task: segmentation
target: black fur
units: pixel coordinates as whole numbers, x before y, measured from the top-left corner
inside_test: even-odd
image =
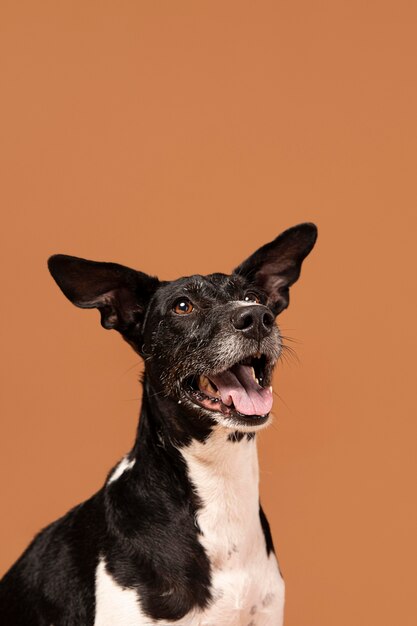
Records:
[[[121,586],[137,590],[143,611],[151,618],[159,620],[178,620],[194,608],[207,606],[211,598],[210,562],[199,540],[200,530],[194,521],[201,504],[190,481],[180,450],[196,439],[204,443],[218,419],[214,413],[195,402],[187,392],[186,382],[206,372],[220,372],[247,356],[261,351],[264,355],[265,385],[270,383],[273,367],[279,354],[279,332],[269,322],[288,305],[288,288],[299,276],[302,261],[312,248],[316,238],[316,227],[311,224],[302,224],[286,231],[275,240],[260,249],[230,275],[193,276],[166,282],[114,263],[100,263],[63,255],[55,255],[49,259],[49,269],[65,295],[78,307],[99,309],[103,327],[117,330],[145,361],[142,406],[136,442],[128,458],[137,460],[132,469],[103,487],[98,493],[41,531],[0,582],[0,621],[9,626],[93,626],[95,613],[95,571],[100,558],[104,557],[110,573]],[[230,442],[236,446],[245,437],[253,439],[256,421],[230,414]],[[246,320],[232,321],[235,301],[256,298],[262,305]],[[264,531],[267,553],[274,549],[266,516],[260,507],[260,522]],[[194,307],[190,314],[175,313],[176,303],[188,298]],[[221,352],[226,342],[233,346],[232,354]]]

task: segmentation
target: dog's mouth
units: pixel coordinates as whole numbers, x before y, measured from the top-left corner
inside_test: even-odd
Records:
[[[273,402],[272,389],[269,385],[269,379],[272,368],[266,355],[257,354],[237,362],[229,368],[219,373],[209,373],[202,375],[188,377],[184,382],[184,388],[189,398],[196,404],[210,411],[218,412],[225,416],[246,424],[255,423],[259,425],[267,421]]]

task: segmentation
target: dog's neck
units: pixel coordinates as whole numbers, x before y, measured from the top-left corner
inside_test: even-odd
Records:
[[[224,497],[224,492],[230,489],[235,493],[242,494],[244,499],[248,502],[254,499],[258,500],[258,483],[259,477],[256,439],[252,437],[248,438],[246,434],[238,437],[226,429],[220,426],[216,426],[207,439],[203,442],[196,440],[181,449],[181,453],[190,469],[191,473],[207,493],[208,498]]]
[[[259,526],[259,475],[256,439],[245,436],[239,440],[231,439],[230,434],[225,428],[217,426],[205,442],[195,441],[180,450],[187,465],[188,474],[203,504],[203,514],[206,526],[204,530],[205,534],[212,532],[214,535],[230,534],[225,543],[232,549],[237,537],[233,538],[239,528],[240,539],[244,531]]]
[[[252,516],[255,524],[259,522],[259,476],[256,437],[249,433],[237,433],[215,424],[209,424],[187,414],[186,408],[174,401],[157,395],[145,378],[141,414],[137,438],[133,454],[139,461],[145,450],[157,451],[160,458],[164,457],[168,465],[172,463],[176,468],[186,463],[186,474],[204,507],[214,504],[227,515],[232,513],[222,509],[232,503],[236,503],[233,514],[237,514],[238,507],[248,523]]]

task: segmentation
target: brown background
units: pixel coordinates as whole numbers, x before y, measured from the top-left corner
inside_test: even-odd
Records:
[[[416,445],[415,382],[416,100],[416,15],[413,2],[306,1],[278,2],[67,1],[2,2],[0,11],[1,115],[1,231],[2,350],[1,493],[1,571],[5,570],[19,555],[36,531],[99,488],[108,470],[133,443],[140,395],[138,359],[117,334],[100,328],[97,312],[84,312],[70,305],[47,274],[46,257],[57,252],[124,263],[167,279],[195,272],[227,271],[286,227],[308,219],[319,224],[319,241],[293,291],[291,307],[279,319],[285,334],[293,338],[299,361],[282,362],[275,378],[275,423],[260,439],[263,503],[269,515],[287,587],[286,626],[414,626],[416,622]]]

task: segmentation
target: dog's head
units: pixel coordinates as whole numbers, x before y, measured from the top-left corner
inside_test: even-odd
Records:
[[[274,240],[260,248],[229,275],[218,273],[205,276],[195,275],[171,281],[162,281],[143,273],[115,263],[97,262],[66,255],[53,255],[48,262],[50,272],[65,295],[78,307],[100,309],[102,327],[119,331],[123,337],[145,361],[146,377],[154,394],[181,405],[191,419],[195,417],[236,430],[254,430],[266,424],[272,405],[272,391],[270,387],[273,368],[281,352],[281,338],[274,318],[289,305],[289,287],[299,278],[302,262],[313,248],[318,231],[312,223],[305,223],[286,230]]]

